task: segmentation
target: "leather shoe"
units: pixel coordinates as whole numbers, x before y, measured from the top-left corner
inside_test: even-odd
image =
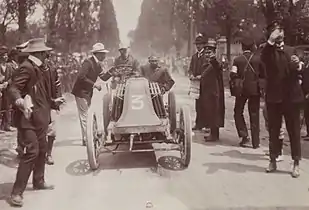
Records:
[[[23,205],[23,196],[19,195],[11,195],[10,199],[9,200],[9,204],[13,206],[20,207],[24,206]]]
[[[239,144],[240,147],[250,147],[249,143],[250,141],[248,137],[243,137],[241,142]]]
[[[274,161],[270,162],[268,167],[266,169],[266,173],[271,173],[276,171],[277,170],[277,166],[276,162],[272,162]]]
[[[39,184],[33,184],[33,189],[36,190],[53,190],[55,188],[54,185],[49,185],[44,182],[45,183]]]
[[[54,165],[54,161],[51,155],[47,155],[46,158],[46,164],[49,165]]]
[[[293,169],[291,173],[291,176],[294,178],[298,178],[300,176],[300,172],[299,165],[295,165],[294,164]]]

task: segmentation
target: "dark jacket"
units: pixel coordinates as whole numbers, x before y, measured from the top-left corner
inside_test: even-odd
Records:
[[[77,78],[72,91],[72,94],[80,98],[84,98],[88,100],[91,100],[93,93],[93,87],[99,76],[102,80],[106,81],[110,77],[103,77],[103,75],[99,75],[102,73],[102,69],[98,63],[96,63],[93,57],[90,58],[85,60],[83,63],[79,73],[78,74]]]
[[[242,95],[249,96],[260,95],[260,83],[262,84],[261,72],[264,72],[264,68],[263,64],[261,60],[260,53],[257,52],[253,54],[252,52],[244,52],[244,54],[236,57],[233,62],[233,67],[231,68],[237,68],[237,72],[235,72],[231,71],[230,75],[230,79],[236,83],[234,84],[240,84],[235,81],[237,80],[243,80]],[[250,60],[249,65],[247,65],[249,60]]]
[[[19,128],[36,130],[37,129],[47,129],[50,122],[50,114],[51,108],[56,108],[51,96],[52,96],[51,89],[51,82],[50,74],[43,71],[45,70],[38,66],[28,59],[26,59],[20,66],[17,73],[12,78],[12,83],[8,90],[13,102],[20,98],[24,98],[28,94],[31,96],[34,107],[33,108],[33,112],[30,120],[26,119],[21,111],[17,107],[14,117],[14,124]]]
[[[208,65],[202,74],[201,81],[200,100],[202,100],[203,112],[204,126],[208,128],[219,127],[224,127],[225,109],[224,89],[223,80],[223,71],[222,67],[217,60],[212,60]]]
[[[267,43],[262,50],[261,54],[261,58],[265,66],[265,71],[262,76],[262,78],[266,78],[266,88],[265,90],[266,102],[272,103],[291,102],[296,103],[303,102],[304,98],[301,86],[299,82],[299,75],[302,71],[298,71],[296,67],[291,64],[291,56],[296,54],[295,48],[285,45],[284,45],[282,50],[278,48]]]
[[[201,55],[202,56],[198,57],[198,52],[193,55],[190,62],[190,65],[188,73],[189,75],[193,75],[195,77],[201,75],[203,71],[205,68],[205,64],[208,64],[208,60],[209,60],[206,54],[205,53],[205,49],[201,54]]]
[[[167,91],[168,91],[172,88],[175,83],[167,69],[162,67],[158,67],[157,69],[153,69],[150,65],[151,64],[147,64],[141,67],[141,75],[148,79],[148,80],[152,82],[156,82]]]

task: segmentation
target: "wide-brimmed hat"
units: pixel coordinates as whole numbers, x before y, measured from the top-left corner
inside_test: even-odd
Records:
[[[25,42],[21,44],[16,46],[16,49],[20,50],[26,48],[28,45],[29,41],[28,41],[26,42]]]
[[[100,43],[97,43],[93,45],[92,48],[91,52],[94,53],[107,53],[110,52],[106,49],[105,48],[104,44]]]
[[[29,40],[26,48],[22,49],[22,52],[28,53],[37,52],[52,51],[52,48],[46,46],[45,41],[45,39],[43,38],[37,38]]]

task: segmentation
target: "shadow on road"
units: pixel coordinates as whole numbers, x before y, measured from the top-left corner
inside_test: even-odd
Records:
[[[139,153],[117,153],[119,154],[104,153],[100,154],[99,159],[100,167],[94,172],[94,176],[103,170],[117,170],[121,169],[142,168],[153,168],[157,166],[156,156],[154,152],[143,152]],[[87,160],[78,160],[68,165],[66,169],[67,173],[73,176],[81,176],[90,174],[94,171],[91,171]],[[142,148],[146,149],[145,146]]]
[[[243,207],[227,207],[219,208],[214,207],[210,208],[194,209],[191,210],[280,210],[308,210],[309,208],[309,206],[278,206],[260,207],[249,206],[245,206]]]
[[[213,174],[220,170],[232,171],[233,172],[239,173],[254,172],[265,173],[265,168],[257,166],[258,165],[252,165],[237,163],[206,163],[202,165],[208,168],[206,173],[209,174]]]
[[[73,146],[77,146],[81,147],[82,145],[82,141],[79,139],[72,139],[70,140],[61,140],[57,141],[57,139],[54,144],[54,147],[64,147]]]
[[[2,149],[1,151],[0,149],[0,164],[4,165],[10,168],[17,168],[18,164],[18,160],[16,154],[12,153],[10,150],[6,149]]]
[[[175,171],[180,171],[186,169],[182,163],[181,159],[179,157],[171,156],[163,156],[158,159],[158,164],[165,169]]]
[[[268,159],[262,154],[246,153],[243,153],[237,150],[231,150],[229,151],[217,153],[210,153],[210,155],[217,156],[226,156],[231,158],[240,159],[252,160],[253,161],[260,160],[264,160]]]

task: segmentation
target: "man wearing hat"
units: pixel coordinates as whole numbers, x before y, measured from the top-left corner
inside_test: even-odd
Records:
[[[14,71],[13,67],[8,61],[8,48],[4,46],[0,47],[0,77],[2,77],[0,82],[2,83],[1,94],[2,96],[0,102],[0,110],[4,112],[0,114],[0,118],[2,119],[1,126],[1,130],[8,131],[12,131],[11,126],[11,111],[10,113],[11,104],[9,98],[7,89],[9,84],[10,84],[11,78]]]
[[[175,83],[167,69],[160,66],[159,63],[159,58],[155,56],[151,56],[147,59],[149,63],[141,67],[141,75],[148,79],[148,80],[152,82],[156,82],[160,85],[162,93],[163,92],[164,93],[170,90]]]
[[[84,61],[81,68],[80,72],[79,72],[75,83],[73,87],[72,93],[75,97],[78,111],[82,134],[82,143],[84,147],[86,144],[86,130],[88,109],[90,105],[93,94],[93,90],[94,88],[101,92],[101,85],[96,83],[98,77],[105,81],[111,76],[108,72],[102,74],[103,69],[100,64],[106,57],[106,55],[109,51],[105,49],[105,45],[101,43],[97,43],[93,45],[91,52],[92,56]]]
[[[301,87],[299,76],[301,74],[302,66],[294,48],[284,44],[284,31],[280,21],[276,20],[271,23],[268,27],[268,41],[261,53],[261,58],[265,65],[265,73],[266,83],[265,98],[266,102],[269,127],[270,145],[269,143],[270,157],[270,162],[266,172],[270,173],[276,171],[277,167],[276,163],[276,159],[280,153],[281,147],[280,149],[279,135],[282,121],[282,117],[284,117],[290,141],[291,149],[291,155],[294,162],[293,169],[291,175],[295,178],[300,175],[299,168],[299,162],[301,158],[300,129],[300,110],[301,104],[304,100],[304,96]]]
[[[244,147],[248,146],[249,141],[248,132],[246,124],[243,113],[246,102],[248,101],[248,108],[250,119],[250,123],[252,142],[252,146],[254,149],[259,148],[260,143],[259,132],[260,132],[259,125],[260,97],[260,87],[260,81],[261,73],[259,73],[263,71],[263,64],[260,58],[260,54],[256,54],[254,51],[256,47],[255,43],[253,39],[248,35],[243,37],[241,42],[243,53],[242,55],[236,57],[233,62],[232,68],[230,74],[231,83],[236,85],[231,87],[239,90],[233,91],[235,98],[234,114],[234,118],[238,135],[241,139],[240,146]]]
[[[205,135],[205,141],[215,141],[219,140],[219,128],[224,127],[225,107],[224,96],[223,73],[223,69],[221,64],[217,61],[215,53],[216,51],[216,43],[214,39],[210,39],[205,47],[205,55],[209,60],[203,70],[204,70],[201,75],[201,83],[200,98],[202,105],[201,105],[203,121],[202,127],[210,128],[210,136],[206,137]]]
[[[132,72],[134,73],[138,73],[140,72],[139,63],[129,52],[129,46],[123,45],[125,44],[120,44],[119,49],[120,56],[116,58],[114,62],[114,66],[115,68],[123,66],[127,66],[132,68]]]
[[[207,65],[209,61],[208,62],[208,58],[205,53],[205,46],[207,42],[207,41],[203,35],[199,34],[196,38],[194,43],[195,43],[197,51],[194,55],[192,55],[191,59],[188,73],[190,80],[199,80],[201,79],[201,75],[204,69],[205,65]],[[199,99],[196,99],[195,104],[196,114],[195,125],[192,130],[200,130],[204,128],[203,118],[202,113],[203,113],[202,106],[202,101],[199,97]]]
[[[62,99],[52,99],[51,89],[52,87],[51,80],[47,71],[44,65],[45,60],[52,49],[46,46],[43,37],[29,40],[28,46],[22,51],[29,53],[29,57],[20,65],[18,72],[12,79],[12,84],[9,89],[9,93],[16,108],[16,113],[14,117],[15,124],[18,130],[19,138],[25,149],[25,152],[20,159],[15,182],[13,188],[10,201],[13,206],[23,206],[23,194],[27,185],[31,172],[33,179],[32,183],[35,190],[49,190],[54,189],[54,186],[46,184],[45,179],[45,159],[47,146],[46,137],[47,129],[51,119],[50,114],[52,108],[57,108],[63,102]]]

